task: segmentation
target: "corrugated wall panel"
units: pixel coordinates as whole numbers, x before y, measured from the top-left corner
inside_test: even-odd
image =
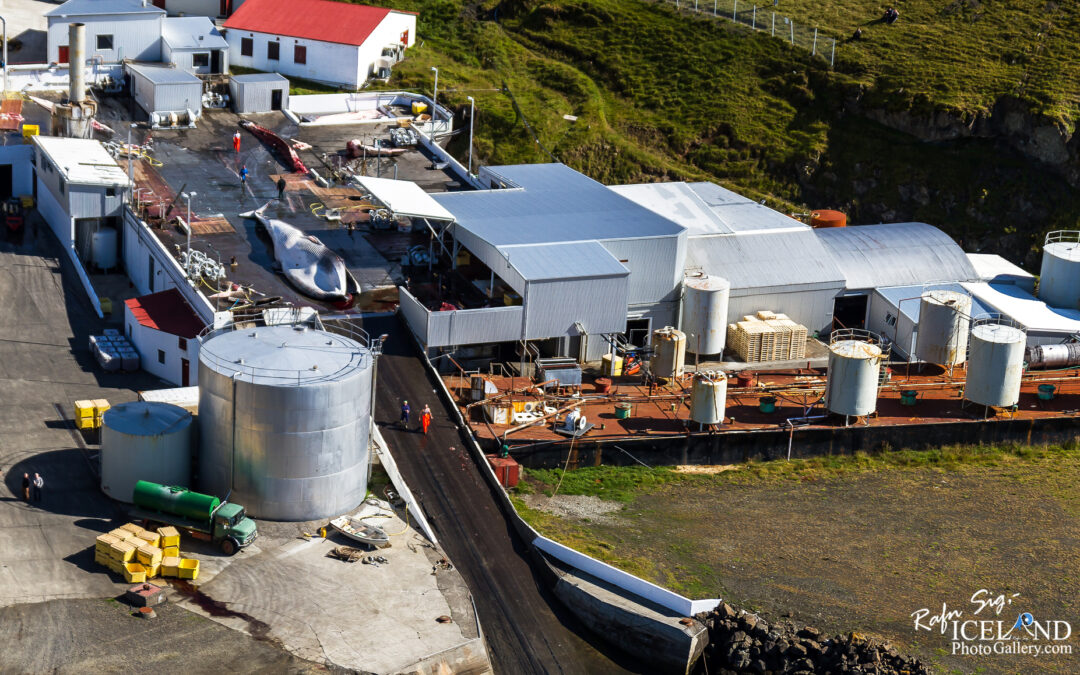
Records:
[[[421,344],[428,345],[428,310],[404,288],[399,287],[399,307],[401,312],[410,328]]]
[[[446,312],[431,312],[428,324],[428,347],[452,346],[517,341],[521,338],[522,322],[522,308],[518,306],[507,307],[452,311]]]
[[[88,61],[100,57],[107,63],[114,63],[127,59],[144,62],[156,62],[161,60],[161,23],[163,14],[117,15],[50,17],[47,37],[49,62],[55,62],[58,58],[58,45],[68,45],[68,23],[81,22],[86,23],[86,56]],[[112,49],[97,49],[99,36],[112,36]]]
[[[738,296],[733,292],[729,301],[728,324],[741,320],[741,316],[754,314],[759,310],[765,309],[787,315],[797,323],[804,325],[811,332],[826,332],[831,328],[834,300],[840,289],[828,289],[787,293],[753,293]]]
[[[527,294],[527,335],[529,339],[537,339],[577,335],[578,331],[574,327],[575,321],[580,322],[589,334],[620,332],[625,328],[628,287],[628,277],[584,278],[530,283]]]
[[[630,270],[628,304],[642,304],[673,300],[677,298],[682,277],[686,250],[686,236],[684,232],[676,236],[672,236],[600,241],[602,245]]]
[[[158,84],[154,89],[153,99],[156,112],[181,112],[186,110],[201,111],[202,89],[201,81],[190,83],[178,83]]]

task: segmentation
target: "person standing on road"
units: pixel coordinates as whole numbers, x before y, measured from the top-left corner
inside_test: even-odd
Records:
[[[402,424],[403,428],[407,429],[408,427],[410,412],[410,408],[407,400],[404,400],[402,404],[401,409],[400,423]]]
[[[278,192],[278,201],[283,200],[285,190],[287,185],[286,181],[282,175],[276,183],[276,185]]]
[[[245,164],[241,169],[239,173],[240,180],[242,189],[245,185],[249,172]]]
[[[432,414],[429,406],[425,404],[420,417],[422,431],[426,436],[432,419]]]
[[[32,482],[32,498],[34,502],[40,502],[42,499],[42,489],[44,485],[44,481],[40,474],[36,472]]]
[[[26,502],[30,503],[30,488],[31,482],[28,473],[24,473],[22,480],[22,485],[23,497]]]
[[[235,152],[238,153],[240,152],[241,140],[241,134],[239,130],[237,130],[234,135],[232,141]]]

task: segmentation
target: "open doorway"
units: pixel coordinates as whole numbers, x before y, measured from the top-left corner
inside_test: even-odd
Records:
[[[834,301],[833,322],[833,330],[846,328],[853,329],[861,329],[865,328],[868,300],[868,295],[838,296]]]
[[[651,318],[628,318],[624,335],[628,343],[638,348],[647,347],[650,341],[651,331]]]

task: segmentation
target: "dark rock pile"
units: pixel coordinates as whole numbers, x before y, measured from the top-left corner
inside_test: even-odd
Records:
[[[917,659],[903,656],[889,642],[864,637],[856,633],[828,638],[815,629],[782,622],[770,624],[757,615],[738,611],[723,602],[714,611],[696,616],[709,630],[709,643],[704,652],[704,661],[709,673],[838,673],[886,675],[922,675],[931,671]]]

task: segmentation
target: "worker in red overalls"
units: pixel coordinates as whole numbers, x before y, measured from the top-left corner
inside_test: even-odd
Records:
[[[236,153],[240,152],[241,139],[241,135],[239,130],[234,133],[233,139],[233,146]]]
[[[425,435],[428,433],[428,429],[431,423],[432,415],[431,411],[428,405],[425,405],[421,413],[420,419],[422,430]]]

